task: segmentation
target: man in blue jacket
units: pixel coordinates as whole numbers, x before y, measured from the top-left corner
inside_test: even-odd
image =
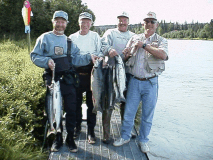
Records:
[[[60,81],[60,87],[62,95],[64,102],[64,109],[66,113],[66,129],[68,134],[66,141],[71,152],[77,152],[77,147],[73,138],[74,130],[75,126],[76,112],[75,114],[76,108],[76,96],[75,79],[72,65],[73,66],[81,66],[88,65],[90,62],[95,60],[96,56],[89,54],[85,54],[83,55],[79,54],[79,48],[73,43],[71,43],[71,51],[66,49],[68,48],[67,37],[64,33],[68,23],[68,14],[63,11],[56,11],[53,16],[52,22],[53,24],[53,31],[50,31],[43,34],[37,39],[35,46],[30,56],[33,63],[39,67],[44,68],[45,70],[43,77],[45,81],[46,86],[51,85],[52,72],[55,68],[56,73],[55,74],[55,82]],[[63,144],[62,135],[61,131],[56,133],[56,138],[51,148],[51,151],[58,151]],[[46,104],[47,109],[47,96],[49,95],[49,91],[48,87],[47,87]]]

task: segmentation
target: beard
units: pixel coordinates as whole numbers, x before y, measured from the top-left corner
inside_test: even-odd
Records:
[[[64,31],[57,31],[56,29],[56,32],[60,34],[64,34]]]
[[[61,27],[55,27],[54,30],[54,32],[60,35],[64,34],[65,28]]]

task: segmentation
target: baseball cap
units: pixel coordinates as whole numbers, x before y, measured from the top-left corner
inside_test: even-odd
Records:
[[[92,16],[91,14],[87,12],[84,12],[79,15],[79,20],[86,18],[87,19],[91,19],[89,20],[93,21]]]
[[[144,19],[142,20],[148,19],[148,18],[157,20],[156,15],[155,13],[150,11],[149,13],[148,11],[148,13]]]
[[[61,11],[55,11],[54,16],[53,14],[53,19],[57,18],[58,17],[64,18],[67,22],[69,22],[68,19],[68,14],[66,12],[59,10]]]
[[[122,13],[117,16],[117,18],[121,17],[125,17],[129,18],[129,14],[128,13],[123,11]]]

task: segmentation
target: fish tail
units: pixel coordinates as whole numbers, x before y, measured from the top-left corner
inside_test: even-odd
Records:
[[[48,137],[52,134],[55,134],[56,132],[57,131],[53,128],[51,128],[53,129],[49,128],[47,133],[47,137]]]

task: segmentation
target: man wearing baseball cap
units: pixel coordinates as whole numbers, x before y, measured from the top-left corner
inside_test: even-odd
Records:
[[[162,37],[155,33],[158,26],[156,15],[154,12],[149,12],[144,19],[144,23],[142,24],[144,28],[144,33],[135,35],[130,39],[124,52],[127,58],[129,58],[126,64],[130,67],[128,67],[128,71],[132,76],[129,82],[129,87],[127,92],[127,96],[125,108],[124,117],[121,130],[122,130],[121,137],[112,144],[115,146],[120,146],[130,141],[131,134],[131,130],[134,125],[134,121],[136,113],[137,112],[139,103],[142,101],[141,125],[139,130],[139,134],[138,138],[141,151],[145,153],[149,152],[148,141],[149,141],[148,136],[151,130],[153,117],[158,95],[158,76],[165,70],[165,66],[164,61],[168,60],[168,43],[166,39]],[[135,54],[131,56],[130,55],[131,48],[135,48]]]
[[[102,45],[101,49],[104,55],[109,57],[107,58],[109,58],[107,63],[111,66],[115,66],[115,56],[119,54],[124,61],[124,57],[125,58],[122,52],[125,48],[126,45],[128,41],[134,34],[134,33],[128,30],[129,18],[129,16],[127,12],[120,12],[122,13],[118,14],[117,19],[118,25],[117,23],[117,28],[113,29],[108,29],[104,34],[101,41],[102,41]],[[109,142],[110,144],[110,123],[111,115],[113,110],[111,109],[105,109],[103,112],[102,116],[103,128],[103,142],[108,144]],[[120,107],[121,113],[121,117],[123,121],[123,113],[124,103],[123,101]],[[127,83],[130,75],[126,75],[127,79]],[[104,108],[113,108],[109,106],[108,106]]]
[[[68,134],[66,140],[68,147],[71,152],[77,152],[77,147],[73,137],[74,133],[75,123],[76,113],[75,115],[76,107],[76,82],[74,68],[71,66],[82,66],[90,64],[94,60],[96,56],[89,54],[79,55],[80,49],[73,43],[67,43],[70,42],[64,32],[67,26],[68,20],[68,14],[63,11],[55,11],[52,21],[53,27],[53,31],[46,32],[39,36],[37,40],[33,50],[30,55],[33,63],[37,66],[45,69],[43,76],[45,83],[46,87],[45,110],[49,115],[48,106],[50,106],[51,96],[50,90],[51,86],[51,82],[53,74],[53,71],[55,71],[55,76],[53,77],[56,83],[60,82],[60,88],[64,103],[64,109],[66,113],[66,129]],[[61,128],[53,133],[49,132],[51,136],[56,134],[55,140],[50,150],[54,152],[59,151],[59,150],[63,144],[62,133],[62,123],[60,124]],[[72,56],[72,61],[71,58],[71,54]]]
[[[91,73],[93,66],[92,62],[91,64],[81,67],[77,67],[76,70],[79,74],[79,86],[77,92],[77,98],[76,119],[76,126],[75,131],[74,138],[77,138],[80,134],[81,130],[82,116],[82,107],[83,93],[86,92],[86,104],[88,108],[87,111],[87,118],[88,134],[87,132],[88,143],[93,144],[96,142],[94,128],[96,124],[96,114],[92,112],[94,107],[93,104],[92,97],[92,93],[90,85],[91,83]],[[100,47],[101,49],[101,42],[100,37],[97,33],[90,30],[91,27],[93,22],[93,19],[91,14],[87,12],[84,12],[79,15],[79,21],[80,30],[75,33],[71,34],[69,37],[77,46],[80,50],[80,54],[93,54],[97,56],[101,56]]]

